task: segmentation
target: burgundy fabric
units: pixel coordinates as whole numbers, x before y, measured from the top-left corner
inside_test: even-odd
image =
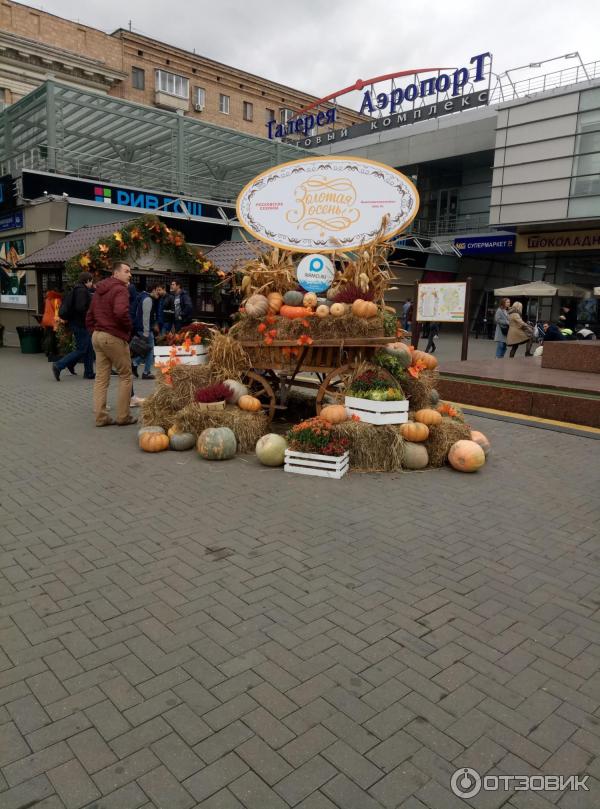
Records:
[[[132,325],[129,313],[129,295],[127,285],[113,276],[100,282],[93,297],[86,319],[86,326],[89,332],[97,331],[106,332],[125,341],[129,341],[131,335]]]

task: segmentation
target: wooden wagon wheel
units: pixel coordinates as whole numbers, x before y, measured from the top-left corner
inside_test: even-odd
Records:
[[[248,387],[252,395],[259,399],[267,414],[269,423],[273,420],[276,406],[276,398],[272,386],[263,375],[249,369],[245,374],[243,381]]]
[[[341,399],[354,371],[362,362],[346,364],[332,370],[325,378],[319,388],[316,397],[316,413],[318,417],[325,404],[324,400],[327,395]],[[398,387],[398,381],[387,369],[377,366],[377,371],[380,376],[389,380],[391,386]]]

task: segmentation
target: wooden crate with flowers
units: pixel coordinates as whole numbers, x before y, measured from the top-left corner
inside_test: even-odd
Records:
[[[300,423],[294,426],[287,435],[288,445],[285,454],[284,471],[297,474],[310,475],[340,479],[346,474],[349,468],[349,439],[333,435],[331,423],[317,417]]]

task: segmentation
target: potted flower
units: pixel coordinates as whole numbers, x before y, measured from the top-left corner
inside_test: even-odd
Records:
[[[224,383],[220,382],[198,389],[195,394],[195,400],[202,410],[211,411],[224,409],[226,402],[232,395],[232,390]]]
[[[317,417],[302,422],[291,428],[287,435],[288,447],[285,452],[285,460],[284,471],[301,474],[331,477],[338,479],[345,475],[349,467],[349,440],[344,437],[337,437],[332,432],[332,424]]]
[[[350,416],[357,415],[364,422],[375,424],[396,424],[405,423],[408,419],[408,403],[401,388],[390,383],[390,379],[384,376],[376,369],[370,369],[357,376],[352,382],[345,396],[345,403],[347,411]]]

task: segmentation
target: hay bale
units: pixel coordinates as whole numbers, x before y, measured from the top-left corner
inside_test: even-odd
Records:
[[[375,425],[362,422],[348,421],[332,426],[332,434],[336,437],[347,437],[350,442],[350,466],[353,471],[372,472],[391,472],[401,470],[404,442],[397,425]]]
[[[181,408],[180,400],[171,387],[166,385],[158,385],[151,396],[147,397],[141,406],[142,418],[143,425],[148,426],[153,425],[162,427],[167,431],[173,424],[177,413]]]
[[[422,371],[418,379],[414,379],[410,374],[406,374],[406,379],[402,381],[402,388],[409,401],[411,410],[415,410],[431,407],[430,398],[432,389],[436,388],[439,378],[439,372],[435,369]]]
[[[354,337],[364,337],[385,336],[383,314],[370,319],[360,318],[350,314],[339,318],[332,317],[320,318],[311,316],[308,320],[310,324],[308,328],[302,324],[302,319],[292,319],[281,317],[277,317],[271,327],[277,331],[277,339],[295,341],[303,334],[308,334],[315,340]],[[246,316],[242,316],[229,332],[231,336],[240,341],[253,341],[261,339],[257,329],[262,320]]]
[[[429,438],[424,443],[428,451],[430,467],[441,467],[447,460],[448,454],[451,447],[456,441],[463,439],[470,439],[471,432],[469,426],[455,419],[444,416],[440,425],[431,425],[429,428]]]
[[[204,411],[194,402],[186,406],[177,413],[174,422],[178,430],[198,435],[205,429],[212,427],[229,427],[235,434],[239,452],[245,453],[253,452],[258,439],[270,431],[267,415],[263,413],[252,413],[244,411],[235,406],[228,405],[221,411]]]

